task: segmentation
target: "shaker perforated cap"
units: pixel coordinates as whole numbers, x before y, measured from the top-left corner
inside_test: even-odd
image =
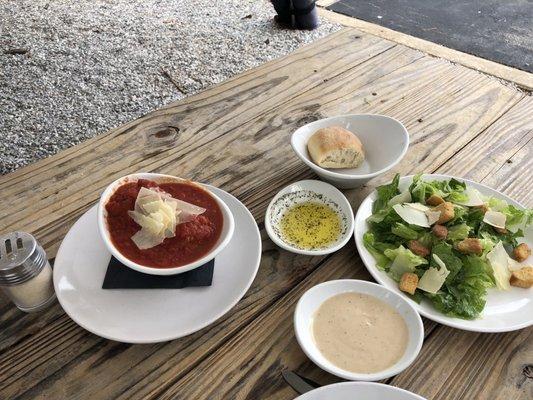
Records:
[[[0,236],[0,285],[6,286],[19,284],[24,282],[39,274],[47,263],[46,255],[43,249],[32,235],[24,232],[14,232]]]

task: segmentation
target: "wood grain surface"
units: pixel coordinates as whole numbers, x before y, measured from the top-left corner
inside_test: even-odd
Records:
[[[68,229],[97,199],[103,188],[115,178],[138,170],[169,173],[213,184],[236,195],[251,211],[261,228],[263,251],[259,272],[251,289],[231,312],[205,329],[181,339],[158,344],[132,345],[105,340],[85,331],[69,319],[58,304],[39,314],[24,314],[0,297],[0,398],[96,399],[181,398],[295,398],[295,393],[282,381],[280,371],[293,368],[324,383],[337,380],[312,365],[299,349],[292,332],[292,309],[303,291],[319,282],[340,277],[370,278],[351,243],[336,254],[326,257],[302,257],[283,251],[269,241],[263,229],[265,207],[277,190],[293,181],[316,177],[294,154],[289,144],[290,133],[303,124],[327,116],[348,113],[382,113],[401,120],[410,132],[411,144],[408,154],[396,168],[360,189],[345,191],[355,210],[362,199],[377,185],[391,178],[392,174],[437,171],[472,178],[503,190],[530,207],[533,200],[526,184],[531,178],[532,98],[491,77],[352,29],[345,29],[291,55],[256,68],[218,86],[146,116],[54,156],[0,178],[0,233],[16,229],[34,232],[52,257]],[[531,380],[515,367],[531,359],[531,329],[500,337],[507,347],[478,352],[477,343],[492,344],[492,335],[471,335],[425,321],[427,344],[411,370],[396,377],[393,384],[439,399],[453,389],[454,398],[497,398],[492,395],[526,399],[531,390]],[[449,336],[457,340],[462,357],[441,349]],[[441,374],[432,385],[420,378],[422,367],[429,374]],[[430,357],[437,351],[445,364],[432,365]],[[492,370],[479,373],[484,364],[489,364]]]

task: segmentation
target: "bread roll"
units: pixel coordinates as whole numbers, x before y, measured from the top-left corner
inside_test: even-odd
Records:
[[[363,147],[358,137],[353,133],[339,126],[333,126],[320,129],[311,136],[307,144],[308,151],[313,161],[322,168],[355,168],[361,165],[365,157]]]

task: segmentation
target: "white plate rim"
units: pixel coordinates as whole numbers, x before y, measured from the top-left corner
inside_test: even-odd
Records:
[[[257,274],[260,264],[262,252],[262,245],[260,232],[254,217],[245,205],[241,201],[231,194],[223,190],[210,185],[204,184],[210,190],[223,192],[226,195],[230,196],[242,206],[247,216],[252,220],[258,240],[258,256],[254,263],[254,269],[241,293],[222,311],[215,316],[196,327],[178,335],[169,335],[163,336],[150,340],[133,340],[121,338],[99,332],[83,323],[69,310],[67,305],[62,301],[60,293],[57,286],[56,268],[53,269],[53,278],[54,288],[58,301],[65,312],[74,322],[86,330],[100,337],[124,343],[139,344],[145,344],[165,342],[187,336],[200,330],[210,325],[230,311],[244,296],[250,288]],[[60,246],[55,259],[61,258],[63,243],[72,230],[72,227],[67,233]],[[79,218],[92,211],[99,206],[97,202]]]
[[[533,316],[528,320],[510,326],[496,327],[477,327],[470,324],[472,321],[458,318],[447,317],[435,309],[431,312],[427,312],[417,303],[403,294],[402,294],[413,306],[421,315],[440,324],[467,331],[487,333],[492,333],[509,332],[529,327],[533,325]],[[388,281],[383,279],[386,273],[378,269],[375,265],[375,261],[365,248],[362,239],[362,235],[358,235],[358,228],[361,224],[366,224],[366,217],[361,216],[361,211],[367,203],[372,203],[377,190],[373,190],[363,201],[359,207],[355,217],[354,228],[354,238],[358,252],[363,263],[375,280],[382,285],[392,289]],[[499,191],[488,186],[468,179],[445,174],[422,174],[423,179],[435,179],[439,180],[448,179],[455,179],[471,185],[474,187],[480,187],[488,191],[496,193],[500,198],[516,205],[523,209],[525,208],[522,204]],[[400,177],[400,183],[413,179],[414,175]],[[373,261],[372,266],[366,259],[370,259]],[[368,228],[365,226],[365,233]]]
[[[379,387],[385,390],[400,393],[407,395],[412,396],[412,400],[427,400],[427,399],[417,394],[411,392],[402,388],[382,383],[374,382],[365,382],[351,381],[349,382],[341,382],[328,385],[320,387],[305,393],[296,398],[295,400],[313,400],[310,396],[314,396],[320,393],[329,391],[334,390],[338,387],[345,386],[349,386],[354,387],[355,390],[362,387]],[[324,393],[324,395],[328,395],[328,393]],[[329,399],[334,400],[333,397]],[[329,395],[335,395],[330,393]],[[355,392],[354,395],[358,395]]]

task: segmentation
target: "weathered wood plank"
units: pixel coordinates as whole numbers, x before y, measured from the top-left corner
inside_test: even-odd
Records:
[[[411,131],[413,144],[410,155],[396,170],[406,173],[440,165],[494,121],[520,98],[520,94],[480,74],[431,58],[419,59],[421,54],[398,46],[298,95],[268,112],[258,114],[225,133],[202,148],[184,147],[149,164],[148,158],[126,168],[133,170],[148,166],[158,171],[180,174],[185,171],[190,178],[213,182],[240,197],[260,221],[269,200],[278,188],[293,180],[313,176],[303,164],[297,160],[287,144],[290,133],[306,121],[343,112],[385,112],[402,120]],[[43,354],[33,349],[46,346],[47,338],[36,326],[42,326],[41,320],[21,318],[10,326],[22,328],[11,330],[11,347],[3,350],[2,357],[14,359],[16,355],[30,362],[19,365],[3,391],[11,397],[58,397],[75,394],[80,397],[91,397],[105,389],[108,396],[139,397],[157,393],[165,383],[174,381],[228,339],[316,268],[320,260],[293,256],[264,241],[264,252],[260,272],[252,289],[231,314],[209,328],[181,340],[158,345],[130,346],[102,340],[78,328],[56,306],[50,310],[50,323],[58,336],[65,332],[66,340]],[[37,232],[51,250],[63,236],[62,230],[71,224],[115,173],[120,161],[110,166],[112,173],[102,175],[99,182],[79,195],[74,193],[60,194],[62,201],[69,207],[63,215],[56,214],[39,225]],[[355,203],[371,188],[348,193]],[[56,188],[63,188],[58,176],[51,181]],[[11,377],[9,362],[0,373]],[[280,166],[273,174],[270,167],[273,163]],[[81,336],[68,336],[71,329]]]
[[[516,165],[516,153],[525,152],[531,152],[531,141],[533,137],[533,100],[532,96],[526,96],[502,117],[489,127],[487,131],[477,137],[446,163],[446,169],[449,174],[456,175],[461,175],[466,178],[478,181],[484,180],[487,185],[497,187],[503,187],[506,191],[513,187],[512,192],[524,200],[524,205],[532,207],[531,191],[528,184],[530,177],[531,166],[521,161]],[[465,174],[465,165],[476,165],[476,169],[471,169]],[[508,179],[504,185],[503,179]]]
[[[323,384],[338,380],[312,364],[301,351],[293,334],[292,315],[295,304],[303,292],[318,283],[331,279],[350,278],[368,279],[368,275],[352,244],[330,258],[295,288],[183,378],[157,396],[164,398],[233,398],[252,399],[261,396],[269,398],[289,399],[294,397],[294,393],[281,378],[281,371],[285,369],[295,370]],[[445,327],[426,321],[425,328],[433,330],[418,359],[409,369],[391,381],[393,385],[402,387],[432,399],[510,398],[526,399],[533,389],[533,384],[524,377],[523,371],[531,361],[533,353],[533,328],[507,334],[487,335],[460,331]],[[492,177],[483,177],[482,172],[486,161],[482,158],[468,159],[469,151],[478,151],[481,144],[484,149],[499,155],[500,166],[507,165],[508,154],[513,148],[523,150],[524,132],[531,133],[532,120],[526,122],[526,126],[518,128],[514,123],[516,115],[533,106],[529,99],[520,102],[449,161],[439,168],[439,172],[471,177],[487,183]],[[507,176],[493,182],[492,186],[522,201],[533,200],[529,193],[523,194],[519,186],[506,186]],[[516,168],[531,179],[531,171],[523,168],[529,161],[528,153],[520,150],[521,159],[512,159]],[[503,142],[499,135],[507,139]],[[194,384],[201,381],[202,385]]]
[[[528,368],[532,368],[533,352],[533,329],[529,328],[509,333],[493,334],[483,334],[461,331],[446,327],[440,327],[425,344],[417,362],[392,381],[393,385],[409,389],[429,399],[520,399],[531,399],[533,395],[533,383]]]

